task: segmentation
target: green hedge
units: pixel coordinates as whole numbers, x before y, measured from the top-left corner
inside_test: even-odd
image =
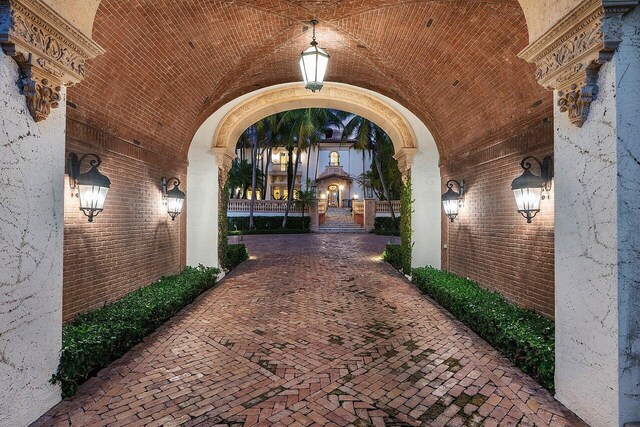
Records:
[[[162,278],[157,282],[128,294],[116,302],[77,317],[73,322],[63,327],[61,357],[58,370],[51,379],[51,383],[61,382],[62,398],[74,395],[78,386],[110,363],[123,355],[146,336],[205,291],[215,285],[219,269],[200,267],[194,268],[188,267],[180,274]]]
[[[401,269],[403,266],[403,253],[401,245],[397,244],[387,244],[384,252],[383,253],[383,260],[387,262],[397,269]]]
[[[468,326],[521,369],[537,380],[540,384],[552,393],[554,392],[554,323],[530,310],[526,310],[508,302],[498,293],[486,290],[473,281],[430,267],[412,269],[412,280],[420,290],[429,295],[456,317]]]
[[[400,236],[400,231],[398,230],[389,230],[379,229],[375,229],[371,231],[371,234],[387,236]]]
[[[264,216],[254,216],[254,230],[265,230],[282,229],[283,216],[272,216],[268,217]],[[249,230],[249,216],[243,216],[241,217],[228,217],[228,231],[243,230]],[[310,217],[289,216],[287,220],[287,225],[286,229],[310,229]]]
[[[255,230],[244,230],[232,231],[228,232],[228,236],[250,235],[281,234],[309,234],[311,229],[292,229],[286,228],[288,229],[277,228],[279,229]]]
[[[243,244],[228,244],[226,250],[225,258],[222,262],[222,267],[226,270],[231,270],[236,267],[241,263],[249,258],[249,255],[245,245]]]
[[[396,216],[397,216],[395,221],[390,217],[376,217],[374,223],[374,230],[381,232],[385,232],[389,233],[391,232],[399,234],[400,228],[400,212],[396,212]]]

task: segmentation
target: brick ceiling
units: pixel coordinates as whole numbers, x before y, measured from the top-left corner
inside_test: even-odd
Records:
[[[552,115],[551,94],[538,86],[534,78],[534,67],[515,56],[528,42],[526,24],[521,9],[515,0],[434,0],[429,1],[387,0],[239,0],[231,1],[193,0],[103,0],[96,16],[93,37],[107,52],[89,63],[86,80],[69,90],[69,99],[77,107],[69,109],[69,115],[128,140],[138,140],[144,148],[185,160],[192,135],[205,118],[225,103],[247,92],[278,83],[301,81],[297,60],[299,53],[309,44],[308,19],[319,18],[318,41],[332,55],[326,80],[352,84],[380,92],[396,100],[415,113],[432,131],[443,157],[458,156],[495,143],[511,135],[524,132]]]

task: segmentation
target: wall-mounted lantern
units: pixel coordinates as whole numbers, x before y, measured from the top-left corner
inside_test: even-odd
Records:
[[[531,223],[533,219],[540,210],[541,201],[546,198],[544,193],[550,190],[553,177],[553,160],[551,156],[546,156],[541,162],[538,158],[531,156],[527,156],[519,163],[524,170],[522,175],[512,181],[511,187],[516,200],[517,210],[523,217],[527,219],[527,223]],[[540,176],[531,173],[532,161],[538,164],[540,169]]]
[[[173,222],[177,215],[181,213],[186,196],[184,192],[179,189],[180,181],[178,178],[174,177],[167,179],[162,176],[161,181],[163,196],[167,206],[167,211]],[[173,183],[174,185],[173,189],[168,190],[169,183]]]
[[[464,180],[459,181],[455,180],[449,180],[446,184],[447,190],[441,197],[442,202],[444,211],[447,217],[448,217],[452,223],[459,213],[459,209],[462,205],[464,196]],[[457,186],[459,191],[457,192],[453,190],[454,185]]]
[[[310,90],[313,92],[321,90],[323,86],[324,77],[327,67],[329,59],[329,55],[324,51],[316,46],[319,44],[316,42],[315,29],[318,22],[316,19],[309,22],[313,25],[313,32],[311,46],[301,53],[299,62],[305,85],[305,88]]]
[[[357,193],[356,192],[353,196],[354,201],[355,200],[358,200],[359,197]]]
[[[75,153],[69,153],[67,160],[67,171],[69,178],[69,184],[72,190],[77,190],[77,195],[80,204],[79,208],[87,217],[89,222],[93,222],[93,218],[103,211],[106,196],[110,187],[110,182],[109,178],[99,172],[98,168],[101,163],[100,157],[94,154],[86,154],[79,158]],[[81,163],[86,157],[94,157],[90,162],[91,168],[86,173],[80,173]]]

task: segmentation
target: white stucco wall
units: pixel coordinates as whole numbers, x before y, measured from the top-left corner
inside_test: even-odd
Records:
[[[625,38],[613,60],[602,67],[599,76],[600,92],[582,129],[572,125],[565,114],[555,110],[555,261],[556,309],[556,385],[557,398],[594,427],[615,426],[640,419],[640,240],[640,143],[640,9],[636,9],[625,18]]]
[[[225,115],[234,107],[240,103],[263,92],[276,88],[296,85],[300,83],[288,83],[258,90],[244,95],[224,105],[206,120],[195,134],[190,148],[187,187],[188,206],[187,211],[187,265],[195,265],[201,263],[208,265],[218,265],[213,260],[217,253],[217,161],[210,149],[216,128]],[[392,99],[372,91],[357,88],[368,94],[372,95],[395,108],[408,120],[418,140],[418,149],[412,170],[412,176],[414,200],[414,214],[411,222],[414,231],[413,266],[431,265],[440,268],[440,244],[441,234],[440,211],[440,179],[438,163],[439,157],[433,137],[425,125],[410,111]]]
[[[17,90],[18,68],[14,60],[0,52],[0,426],[26,426],[60,400],[60,389],[48,382],[58,365],[61,346],[62,315],[63,209],[63,193],[66,189],[64,175],[65,153],[65,100],[61,100],[61,107],[53,110],[47,120],[36,124],[26,108],[25,98]]]

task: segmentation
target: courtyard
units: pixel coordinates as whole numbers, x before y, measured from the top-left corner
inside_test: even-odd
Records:
[[[147,339],[82,387],[74,397],[56,406],[33,426],[172,425],[197,426],[234,425],[443,426],[447,425],[574,426],[584,425],[534,381],[497,354],[494,349],[423,294],[379,257],[389,237],[357,234],[310,234],[287,236],[247,236],[243,237],[252,257]]]

